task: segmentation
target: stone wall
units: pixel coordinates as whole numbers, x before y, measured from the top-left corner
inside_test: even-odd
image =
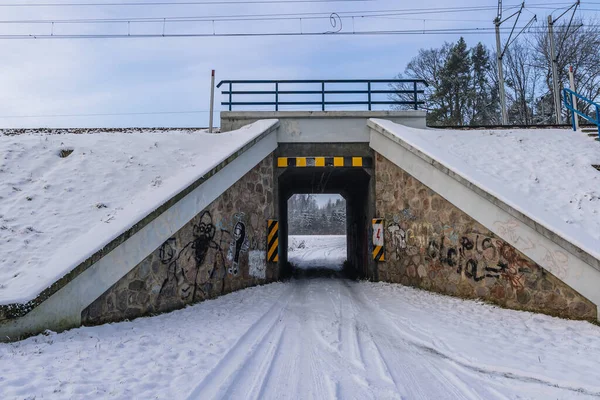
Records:
[[[225,192],[113,286],[82,312],[82,324],[89,325],[121,320],[173,310],[189,304],[254,285],[266,283],[276,279],[276,265],[266,263],[266,220],[274,217],[273,184],[273,156],[270,155]]]
[[[378,153],[376,159],[376,203],[377,217],[385,218],[386,263],[378,263],[378,280],[403,284],[441,293],[467,298],[480,298],[509,308],[539,312],[563,317],[579,319],[595,319],[597,314],[595,305],[450,203]],[[561,259],[552,257],[548,262],[561,263]],[[510,235],[511,226],[505,226],[504,230]]]

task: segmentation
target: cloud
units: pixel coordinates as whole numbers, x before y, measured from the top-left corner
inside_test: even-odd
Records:
[[[210,90],[210,69],[217,69],[217,79],[392,78],[403,69],[420,47],[439,46],[445,40],[453,41],[459,37],[435,36],[328,36],[298,37],[231,37],[132,39],[48,40],[0,40],[0,52],[3,56],[0,65],[0,116],[21,115],[207,110]],[[393,9],[415,7],[447,7],[448,3],[441,0],[423,0],[416,6],[392,0],[382,0],[375,3],[295,4],[263,5],[154,7],[108,7],[54,8],[50,7],[3,9],[3,19],[34,18],[54,19],[150,16],[157,17],[185,15],[190,16],[303,12],[325,12],[367,9]],[[89,118],[0,118],[0,127],[71,126],[145,126],[150,125],[207,126],[208,113],[187,115],[127,116],[109,116]],[[422,21],[420,16],[413,20],[388,18],[344,20],[344,30],[379,29],[419,29],[423,27],[443,27],[462,26],[467,22],[437,21]],[[300,20],[254,21],[235,23],[216,22],[214,27],[217,32],[235,31],[296,30],[300,28]],[[127,24],[121,23],[102,25],[55,25],[55,32],[127,32]],[[0,33],[23,31],[49,32],[50,24],[23,27],[0,25]],[[333,29],[327,19],[302,22],[302,29],[324,31]],[[212,22],[177,26],[167,24],[166,31],[198,29],[212,32]],[[128,28],[134,31],[162,31],[162,24],[134,25]],[[428,16],[424,18],[461,19],[463,14]],[[482,5],[478,0],[464,0],[451,6]],[[483,18],[490,21],[478,25],[490,25],[495,13],[491,11]],[[494,37],[482,37],[491,44]],[[480,20],[482,15],[468,14]],[[485,4],[494,5],[495,1],[488,0]],[[469,43],[483,38],[473,37]]]

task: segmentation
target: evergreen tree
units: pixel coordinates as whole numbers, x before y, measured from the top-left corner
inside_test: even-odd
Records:
[[[489,51],[480,41],[471,51],[472,73],[472,86],[471,115],[469,123],[472,125],[484,125],[492,123],[500,111],[499,108],[499,102],[497,88],[491,83],[489,78],[492,71]]]

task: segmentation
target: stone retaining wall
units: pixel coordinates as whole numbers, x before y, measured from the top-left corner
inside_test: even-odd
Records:
[[[247,287],[270,282],[276,279],[276,265],[266,263],[266,220],[274,217],[273,184],[273,156],[270,155],[224,193],[82,312],[82,324],[89,325],[121,320],[173,310],[186,305]]]
[[[453,205],[378,153],[376,159],[376,203],[377,217],[385,218],[385,228],[386,262],[377,264],[379,280],[413,286],[441,293],[467,298],[480,298],[509,308],[539,312],[568,318],[596,320],[597,310],[594,304]],[[506,226],[502,229],[510,235],[511,227]],[[549,259],[550,263],[561,263],[560,259]]]

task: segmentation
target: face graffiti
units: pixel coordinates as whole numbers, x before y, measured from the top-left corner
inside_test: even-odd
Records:
[[[201,217],[199,225],[194,225],[193,230],[194,237],[193,244],[195,251],[195,258],[198,265],[202,264],[211,245],[215,248],[216,246],[214,239],[216,231],[215,227],[212,223],[212,217],[208,212],[204,212]]]
[[[233,233],[233,241],[231,242],[230,249],[228,254],[228,258],[231,262],[231,265],[228,270],[229,274],[236,276],[239,274],[240,253],[244,253],[248,251],[249,247],[249,241],[246,236],[246,226],[240,219],[235,225]]]
[[[221,238],[218,244],[215,239],[217,231],[210,213],[206,211],[199,216],[198,223],[192,226],[192,234],[193,238],[178,251],[176,239],[171,237],[159,248],[159,256],[162,264],[167,266],[167,277],[163,283],[159,295],[159,300],[163,293],[175,290],[182,301],[186,302],[196,297],[196,291],[211,287],[210,281],[223,278],[225,274],[224,270],[220,277],[216,273],[220,266],[225,269],[221,245],[224,237],[229,237],[229,232],[223,229],[219,230]],[[211,259],[211,265],[207,265],[207,259],[211,249],[215,252]]]

